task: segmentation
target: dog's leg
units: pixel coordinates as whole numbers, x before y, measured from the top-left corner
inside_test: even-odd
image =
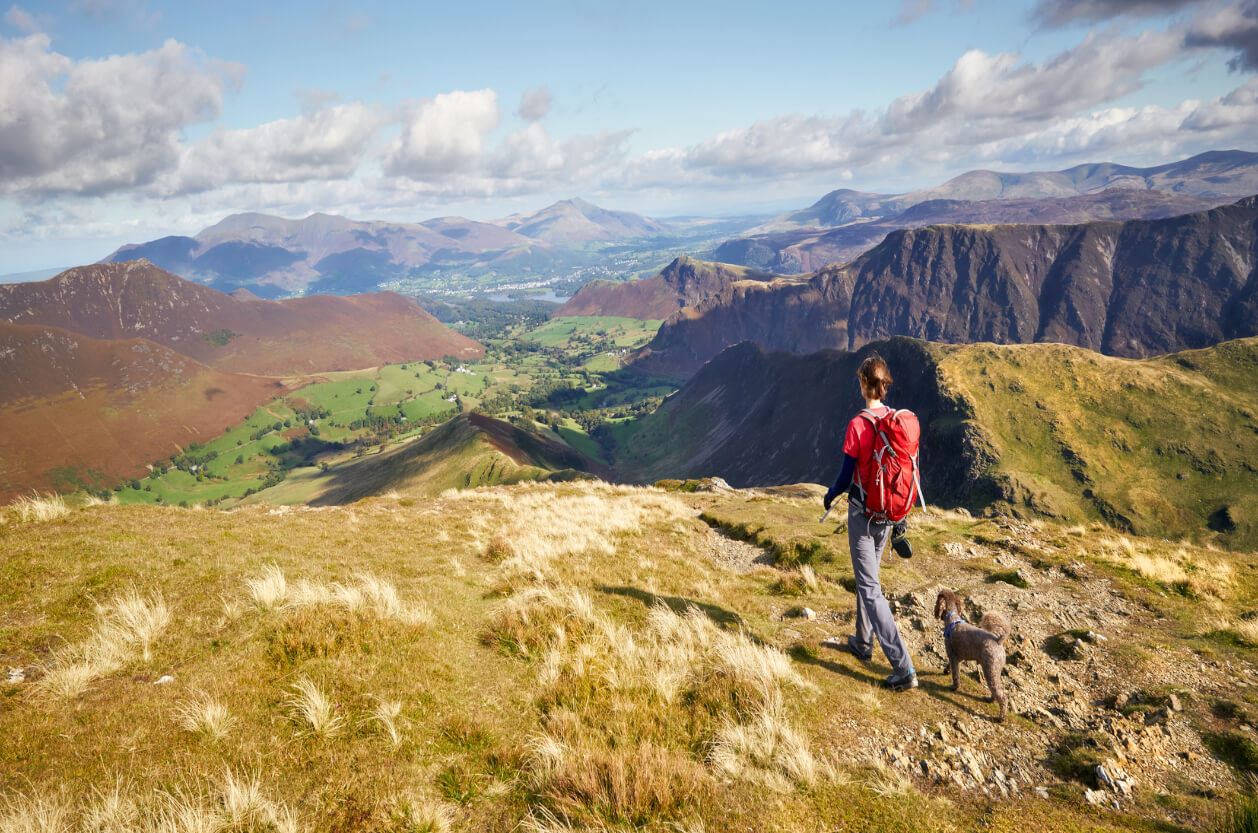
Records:
[[[998,702],[1000,706],[999,722],[1005,722],[1007,714],[1007,697],[1004,691],[1000,674],[1000,669],[993,664],[983,663],[983,669],[985,678],[991,693],[991,701]]]
[[[950,657],[950,668],[952,676],[952,680],[951,691],[959,691],[959,658]]]

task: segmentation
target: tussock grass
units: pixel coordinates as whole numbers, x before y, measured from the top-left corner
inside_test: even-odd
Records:
[[[62,795],[30,796],[19,795],[5,798],[0,808],[0,831],[7,833],[67,833],[72,829],[73,807]]]
[[[616,486],[596,482],[579,484],[562,492],[533,485],[524,485],[512,489],[474,490],[442,495],[452,501],[496,503],[503,509],[507,519],[507,525],[494,534],[485,557],[499,562],[502,574],[509,580],[545,581],[556,559],[583,554],[612,554],[615,550],[615,536],[638,532],[647,524],[687,517],[690,513],[685,504],[660,490]]]
[[[307,733],[327,739],[336,736],[343,727],[343,720],[335,703],[312,682],[306,678],[294,683],[285,700],[295,720],[304,726]]]
[[[416,627],[431,624],[434,615],[427,606],[403,602],[393,584],[370,573],[359,573],[352,584],[330,583],[326,584],[303,579],[291,584],[279,567],[272,565],[265,567],[262,576],[246,580],[249,596],[260,610],[312,608],[322,606],[341,609],[356,615],[367,615]]]
[[[401,731],[402,727],[402,721],[400,717],[402,706],[401,702],[395,701],[378,700],[364,722],[373,726],[378,725],[380,729],[390,741],[391,745],[395,748],[401,745],[404,738]]]
[[[31,495],[20,497],[8,507],[10,512],[20,523],[42,523],[58,519],[69,514],[70,509],[64,498],[60,495],[55,493],[49,493],[45,495],[36,492]]]
[[[54,493],[42,494],[35,492],[30,495],[17,498],[9,507],[19,522],[26,523],[39,523],[51,521],[65,516],[70,513],[70,508],[63,497],[59,494]]]
[[[454,815],[450,808],[437,800],[426,796],[407,795],[397,801],[397,805],[392,815],[393,829],[407,833],[449,833],[453,829]]]
[[[817,780],[819,767],[803,738],[786,720],[780,702],[772,702],[754,713],[749,720],[738,723],[726,716],[711,742],[707,760],[732,777],[746,777],[759,781],[772,788],[786,790],[791,782],[811,785]]]
[[[1235,584],[1235,571],[1231,564],[1217,557],[1206,557],[1186,544],[1178,544],[1174,550],[1155,551],[1149,543],[1138,544],[1125,536],[1101,539],[1099,555],[1104,559],[1125,567],[1177,594],[1191,598],[1204,598],[1212,600],[1225,600],[1232,595]]]
[[[36,698],[52,700],[73,698],[84,692],[96,679],[112,674],[137,658],[150,660],[152,643],[170,623],[171,614],[160,594],[145,598],[132,588],[104,605],[96,606],[97,623],[87,639],[78,644],[66,646],[54,652],[44,674],[31,689]]]
[[[182,729],[195,734],[202,734],[215,741],[221,741],[226,737],[236,721],[229,709],[225,704],[204,693],[196,693],[190,699],[181,703],[175,711],[176,720]]]
[[[0,832],[5,833],[223,833],[227,831],[273,831],[277,833],[296,833],[304,828],[296,814],[282,802],[275,802],[266,795],[257,776],[239,776],[228,770],[210,794],[181,788],[175,791],[153,793],[118,780],[110,789],[93,788],[81,802],[75,802],[62,791],[40,795],[9,795],[0,804]]]
[[[813,689],[782,651],[756,643],[746,632],[722,629],[694,605],[679,614],[661,603],[650,608],[644,628],[632,630],[616,624],[594,607],[589,597],[575,588],[528,587],[502,603],[486,637],[516,655],[538,660],[538,678],[556,707],[588,709],[592,698],[606,701],[604,708],[625,712],[682,705],[698,710],[702,726],[689,744],[708,749],[704,761],[724,776],[753,780],[783,789],[792,783],[812,784],[820,771],[805,742],[788,721],[782,688]],[[583,818],[578,807],[600,820],[638,824],[661,813],[673,816],[708,776],[692,757],[655,743],[607,750],[578,731],[573,735],[541,734],[529,742],[528,767],[535,787],[564,818]]]

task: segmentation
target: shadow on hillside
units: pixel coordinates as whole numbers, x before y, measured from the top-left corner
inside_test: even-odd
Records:
[[[684,614],[688,608],[692,607],[700,611],[716,624],[724,628],[740,628],[744,626],[744,620],[736,613],[719,606],[682,597],[658,595],[635,587],[596,586],[597,590],[609,594],[622,596],[638,600],[649,609],[658,604],[664,604],[677,614]],[[749,633],[749,637],[755,641],[761,641]]]
[[[946,682],[942,684],[929,678],[937,675],[933,671],[918,672],[919,686],[918,690],[941,702],[946,703],[977,718],[994,719],[994,712],[988,713],[975,708],[964,701],[977,699],[963,692],[954,692],[950,690],[951,676],[946,674]],[[881,687],[885,675],[851,668],[843,664],[821,657],[797,647],[789,652],[793,660],[805,664],[812,665],[859,682]],[[894,696],[893,692],[887,691],[888,696]],[[980,704],[983,699],[977,698]]]

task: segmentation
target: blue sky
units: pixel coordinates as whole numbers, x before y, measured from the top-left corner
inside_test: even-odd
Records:
[[[447,213],[487,219],[573,196],[650,215],[761,213],[806,205],[836,186],[890,192],[930,186],[968,169],[1051,170],[1090,160],[1155,165],[1210,148],[1258,148],[1258,0],[1036,0],[1027,3],[906,1],[902,4],[763,2],[310,3],[123,0],[11,3],[0,20],[0,274],[99,260],[122,243],[195,232],[238,210],[298,217],[320,210],[365,219],[420,220]]]

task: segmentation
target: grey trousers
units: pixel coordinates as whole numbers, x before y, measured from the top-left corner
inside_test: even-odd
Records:
[[[879,581],[879,571],[881,556],[891,532],[891,526],[872,522],[863,515],[863,508],[858,500],[849,500],[848,517],[849,543],[856,585],[856,642],[862,651],[872,651],[872,642],[875,635],[888,661],[896,673],[903,673],[912,668],[913,664],[899,632]]]

